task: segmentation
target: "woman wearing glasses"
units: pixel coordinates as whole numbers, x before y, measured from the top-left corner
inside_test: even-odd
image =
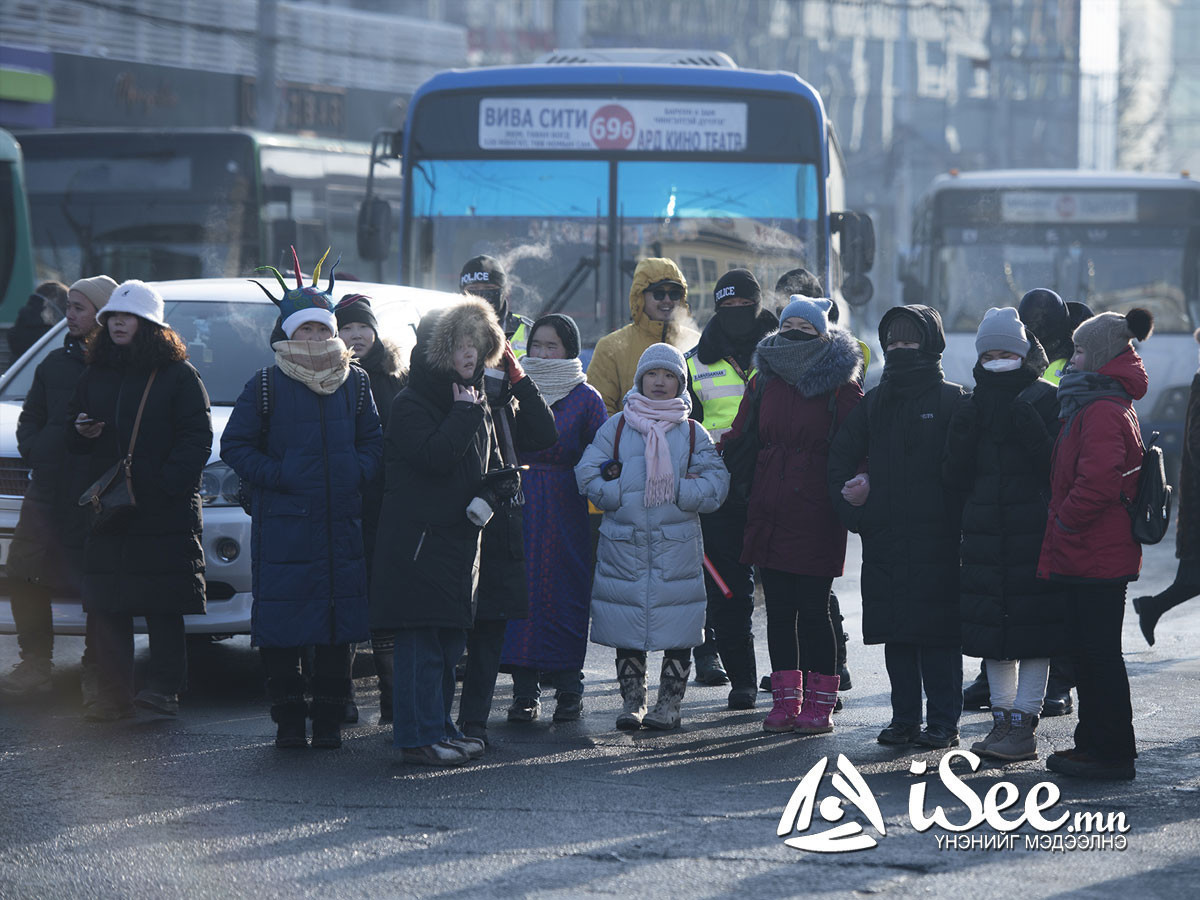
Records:
[[[648,258],[638,262],[629,294],[632,323],[598,340],[587,373],[588,382],[602,395],[610,417],[621,410],[625,394],[634,387],[638,361],[645,350],[655,343],[667,343],[682,351],[690,350],[697,342],[700,334],[691,327],[687,295],[687,283],[681,271],[674,261],[666,258]]]

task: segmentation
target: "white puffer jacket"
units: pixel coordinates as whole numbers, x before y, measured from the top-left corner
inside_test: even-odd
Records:
[[[715,512],[725,500],[730,476],[702,425],[683,422],[667,433],[676,475],[676,502],[649,508],[643,506],[646,476],[645,438],[628,424],[621,430],[619,458],[623,469],[618,480],[604,481],[600,470],[604,463],[614,457],[613,444],[623,413],[605,422],[575,468],[578,487],[603,514],[591,606],[591,641],[605,646],[646,651],[689,648],[703,643],[706,597],[702,566],[703,546],[699,514]],[[695,431],[695,444],[688,470],[691,426]]]

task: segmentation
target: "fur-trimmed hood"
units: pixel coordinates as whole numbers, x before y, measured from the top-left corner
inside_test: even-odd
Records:
[[[497,366],[502,358],[506,339],[495,313],[490,305],[481,300],[465,299],[437,312],[426,335],[421,334],[430,316],[425,316],[418,331],[418,347],[422,352],[424,362],[433,371],[441,374],[452,372],[454,350],[462,337],[468,340],[477,348],[483,366],[490,368]]]
[[[753,364],[766,378],[777,377],[786,381],[808,398],[827,393],[860,377],[863,369],[862,351],[858,341],[851,333],[836,325],[829,324],[825,340],[819,342],[827,348],[796,376],[790,378],[767,360],[764,347],[777,333],[764,337],[754,355]],[[788,345],[806,349],[815,342],[802,342]]]

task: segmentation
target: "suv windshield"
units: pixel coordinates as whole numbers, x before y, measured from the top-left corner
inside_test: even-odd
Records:
[[[268,341],[277,317],[276,306],[266,303],[185,301],[166,301],[165,319],[187,345],[190,362],[199,372],[213,405],[232,405],[253,373],[263,367],[273,364],[274,358]],[[60,325],[55,331],[55,336],[34,355],[23,362],[0,392],[0,400],[22,402],[32,384],[35,368],[49,353],[62,345],[66,325]]]

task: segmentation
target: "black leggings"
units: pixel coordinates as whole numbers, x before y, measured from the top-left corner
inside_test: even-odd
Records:
[[[773,671],[814,671],[824,675],[837,674],[837,641],[831,619],[829,601],[833,578],[795,574],[767,568],[759,568],[766,604],[768,648]]]

